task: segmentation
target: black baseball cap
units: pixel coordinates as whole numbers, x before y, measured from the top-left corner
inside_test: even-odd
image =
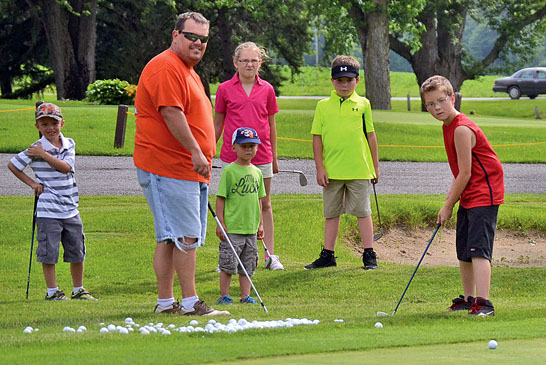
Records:
[[[332,67],[331,72],[332,77],[333,79],[337,79],[343,77],[358,78],[359,76],[359,68],[357,68],[351,65],[347,65],[343,64],[342,65],[338,65],[334,67]]]

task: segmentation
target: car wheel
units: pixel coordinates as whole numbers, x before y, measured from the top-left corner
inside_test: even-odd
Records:
[[[535,99],[538,95],[529,95],[527,96],[531,99]]]
[[[521,93],[520,89],[516,86],[511,86],[507,91],[511,99],[519,99],[521,95]]]

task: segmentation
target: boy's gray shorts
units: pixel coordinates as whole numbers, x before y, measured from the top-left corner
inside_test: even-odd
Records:
[[[64,250],[63,258],[64,262],[75,263],[79,263],[85,261],[86,248],[84,243],[85,239],[82,222],[79,213],[75,216],[67,219],[43,218],[38,217],[36,220],[37,226],[37,236],[38,246],[36,250],[37,262],[48,264],[57,264],[59,256],[59,243],[62,243]]]
[[[258,257],[257,242],[257,234],[227,234],[245,268],[249,276],[252,276],[257,266]],[[221,240],[219,247],[219,269],[231,275],[238,274],[244,275],[244,272],[240,266],[227,240]]]

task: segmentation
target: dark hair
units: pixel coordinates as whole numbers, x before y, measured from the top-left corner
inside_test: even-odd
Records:
[[[184,30],[184,26],[186,21],[189,19],[191,19],[198,23],[203,24],[209,25],[210,23],[201,13],[197,12],[187,12],[179,15],[177,21],[175,25],[175,30],[182,31]]]

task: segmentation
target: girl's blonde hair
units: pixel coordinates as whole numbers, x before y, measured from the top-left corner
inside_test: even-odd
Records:
[[[252,42],[245,42],[239,45],[238,45],[234,52],[233,58],[235,61],[239,59],[238,58],[242,50],[253,50],[257,53],[260,60],[265,61],[269,59],[264,48],[257,45],[256,43]]]

